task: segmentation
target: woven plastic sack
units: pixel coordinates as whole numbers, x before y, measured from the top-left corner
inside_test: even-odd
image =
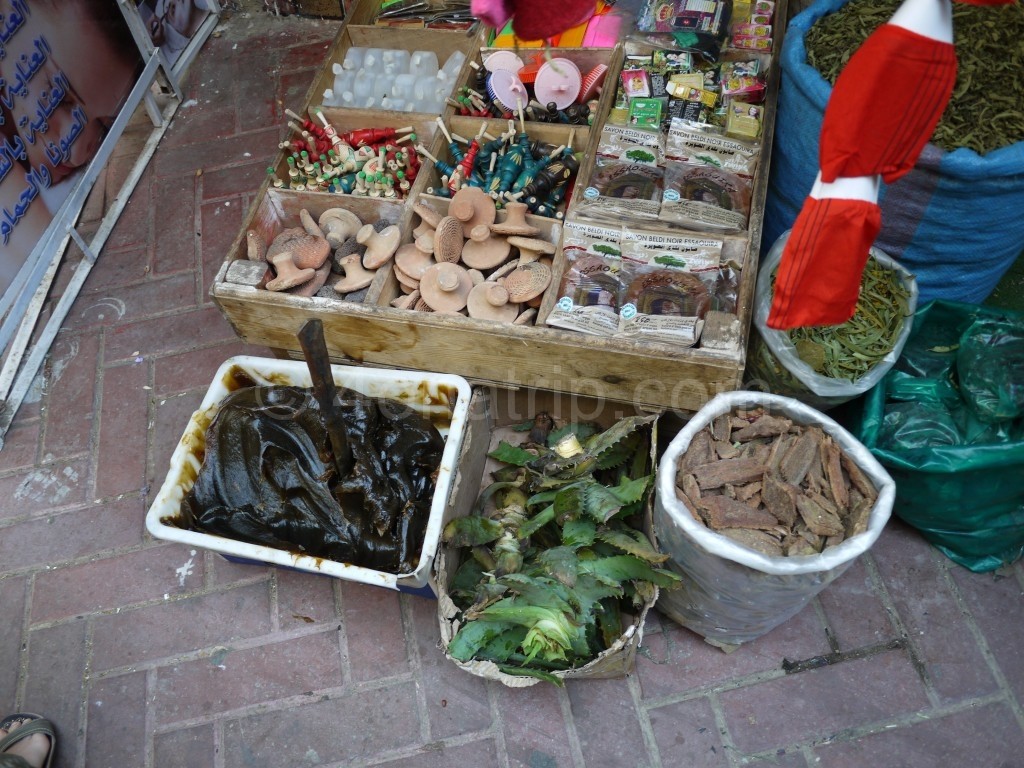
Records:
[[[661,550],[672,557],[665,565],[683,576],[681,587],[661,592],[656,607],[678,623],[700,634],[712,644],[729,647],[756,639],[795,615],[816,595],[841,574],[875,542],[889,519],[895,494],[895,485],[885,470],[851,434],[827,416],[791,398],[757,392],[741,391],[720,394],[707,403],[671,441],[658,466],[653,529]],[[878,490],[878,498],[870,514],[868,530],[816,556],[770,557],[740,545],[698,523],[674,491],[679,460],[696,433],[721,414],[760,406],[791,419],[795,423],[816,425],[833,437],[839,447],[863,470]]]
[[[754,299],[754,320],[756,331],[752,336],[751,351],[747,358],[745,377],[748,386],[753,389],[752,382],[757,381],[773,393],[791,396],[811,406],[825,410],[849,401],[867,392],[888,372],[896,361],[911,331],[918,293],[915,277],[890,257],[877,248],[871,247],[871,254],[881,266],[898,272],[908,293],[908,313],[892,350],[866,373],[855,381],[832,378],[818,373],[800,358],[787,332],[768,327],[767,320],[772,301],[772,274],[779,264],[790,230],[786,230],[774,243],[766,258],[760,264]]]
[[[914,169],[890,187],[883,187],[881,199],[882,228],[875,245],[916,274],[922,303],[939,298],[979,304],[988,296],[1024,247],[1024,141],[982,155],[964,147],[948,153],[931,143],[926,145]],[[806,60],[805,35],[819,18],[840,9],[848,0],[819,0],[793,19],[787,29],[781,59],[781,76],[776,131],[763,224],[763,242],[770,243],[792,226],[818,171],[819,137],[824,110],[832,87]]]
[[[858,432],[860,438],[897,481],[896,515],[920,531],[924,538],[957,563],[976,572],[992,571],[1024,555],[1024,419],[992,424],[974,419],[957,386],[956,356],[963,334],[980,319],[1000,318],[1024,330],[1024,314],[952,302],[935,301],[919,309],[912,334],[896,367],[866,396]]]

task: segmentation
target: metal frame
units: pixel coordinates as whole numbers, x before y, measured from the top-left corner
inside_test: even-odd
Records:
[[[101,146],[0,300],[0,355],[5,355],[0,373],[0,447],[41,366],[50,347],[107,239],[182,100],[181,77],[219,21],[220,5],[212,0],[210,13],[172,67],[162,52],[153,46],[133,0],[117,0],[145,62],[143,70]],[[91,240],[87,242],[77,230],[77,221],[86,199],[113,152],[118,141],[140,105],[144,106],[154,126],[141,153]],[[74,241],[84,254],[63,294],[30,350],[32,335],[55,276],[69,244]],[[156,100],[152,90],[162,72],[174,95],[162,109]]]

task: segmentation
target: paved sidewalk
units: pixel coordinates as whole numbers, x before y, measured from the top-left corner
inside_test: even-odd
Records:
[[[765,637],[727,656],[666,619],[649,619],[636,673],[626,679],[511,690],[466,674],[443,661],[433,601],[294,572],[228,563],[216,555],[154,540],[144,532],[144,513],[166,470],[170,453],[221,361],[234,353],[268,353],[242,346],[207,295],[210,282],[257,189],[284,125],[283,108],[298,107],[338,23],[284,18],[268,29],[236,13],[194,63],[188,95],[60,332],[41,378],[42,394],[19,413],[0,458],[0,710],[44,712],[60,729],[58,768],[297,768],[304,766],[579,768],[735,768],[746,765],[794,768],[1011,768],[1024,766],[1024,569],[1020,564],[996,574],[976,575],[952,564],[900,523],[891,524],[876,546],[802,613]],[[787,674],[783,660],[798,661],[833,653],[836,663]],[[132,156],[127,144],[109,170],[121,174]]]

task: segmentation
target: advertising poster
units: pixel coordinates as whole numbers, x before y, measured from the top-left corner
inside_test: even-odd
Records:
[[[142,59],[118,4],[109,0],[0,0],[0,213],[0,296],[6,291],[101,144],[131,90],[142,67]]]
[[[138,11],[153,44],[163,52],[169,65],[173,67],[185,49],[199,30],[209,13],[214,9],[208,0],[137,0]]]

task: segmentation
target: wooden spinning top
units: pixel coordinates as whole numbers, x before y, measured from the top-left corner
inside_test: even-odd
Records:
[[[465,242],[461,254],[461,261],[468,267],[481,270],[487,270],[499,266],[508,258],[511,248],[510,242],[504,238],[492,236],[490,228],[482,224],[472,228],[469,240]]]
[[[509,293],[509,301],[516,303],[525,302],[540,296],[546,289],[551,281],[552,273],[550,268],[538,261],[526,263],[521,263],[501,281]]]
[[[433,237],[429,235],[422,235],[413,243],[409,243],[400,247],[395,255],[395,264],[407,275],[417,280],[421,278],[424,271],[435,263],[433,256]]]
[[[464,241],[462,221],[452,216],[446,216],[440,220],[434,235],[434,256],[437,261],[455,263],[459,261],[463,248]]]
[[[436,311],[459,311],[466,306],[472,286],[472,280],[464,268],[454,263],[441,262],[426,270],[419,284],[422,300]]]
[[[494,223],[490,225],[491,231],[496,234],[511,235],[533,236],[539,233],[539,229],[528,224],[525,218],[528,207],[525,203],[511,201],[506,203],[505,208],[507,215],[504,223]]]
[[[488,194],[478,187],[464,186],[453,195],[449,207],[449,215],[453,216],[462,222],[464,237],[469,237],[473,227],[480,225],[489,225],[494,223],[496,216],[496,210],[494,202]]]
[[[467,307],[469,316],[475,318],[509,323],[513,322],[519,313],[518,305],[509,302],[509,293],[505,287],[495,282],[487,281],[474,286],[468,296]]]

